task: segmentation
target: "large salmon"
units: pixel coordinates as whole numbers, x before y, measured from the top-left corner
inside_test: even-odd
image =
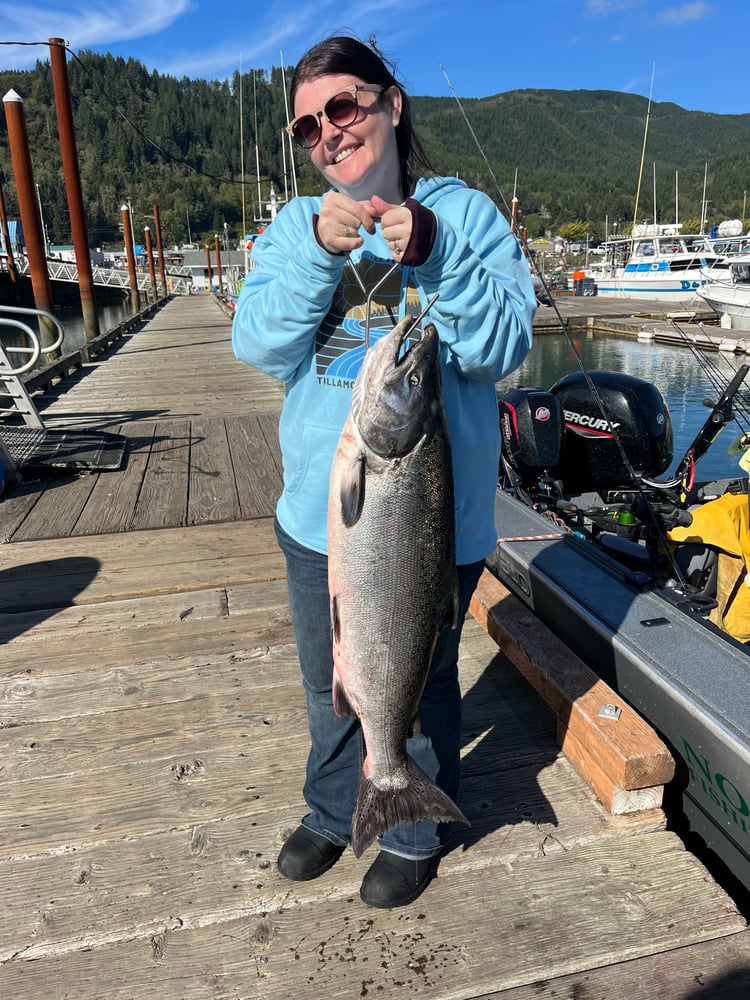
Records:
[[[407,317],[369,349],[353,390],[351,410],[340,439],[332,469],[328,514],[329,568],[334,659],[333,704],[338,715],[355,715],[361,720],[366,750],[352,825],[352,848],[357,857],[379,836],[398,823],[425,819],[468,822],[452,800],[430,780],[406,753],[406,741],[417,721],[417,712],[439,631],[456,623],[457,596],[453,486],[450,446],[443,407],[436,330],[428,324],[421,339],[401,355],[412,317]]]

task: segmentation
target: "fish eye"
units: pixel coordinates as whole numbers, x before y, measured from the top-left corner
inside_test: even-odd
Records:
[[[418,386],[421,380],[418,373],[414,372],[409,375],[409,381],[412,386]]]

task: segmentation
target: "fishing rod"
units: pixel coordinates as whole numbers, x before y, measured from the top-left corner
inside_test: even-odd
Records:
[[[596,405],[607,424],[607,428],[616,444],[624,467],[631,481],[640,490],[638,478],[622,443],[616,427],[609,418],[600,395],[586,368],[581,355],[570,333],[568,325],[551,293],[550,287],[538,266],[515,222],[512,212],[502,189],[443,64],[439,62],[441,70],[479,152],[486,165],[492,181],[508,215],[514,235],[524,255],[529,263],[530,268],[541,284],[547,299],[564,334],[568,344],[585,379]]]
[[[732,365],[725,353],[720,350],[720,346],[703,323],[698,323],[699,329],[710,345],[715,345],[717,357],[723,360],[731,375],[727,375],[705,352],[699,349],[694,339],[690,338],[680,325],[676,321],[674,316],[667,314],[667,320],[697,361],[702,371],[717,393],[724,393],[742,366],[736,367]],[[737,417],[737,413],[741,414],[750,424],[750,399],[747,388],[741,393],[738,386],[734,398],[734,415],[740,430],[746,433],[746,429],[742,425]],[[707,406],[714,405],[706,401]]]
[[[655,504],[646,494],[644,487],[666,491],[670,488],[668,483],[649,482],[636,474],[616,427],[610,419],[600,395],[571,336],[568,325],[550,291],[549,285],[537,265],[517,225],[501,187],[462,104],[442,63],[438,63],[493,182],[510,220],[513,233],[533,272],[539,280],[599,411],[607,424],[607,429],[615,443],[628,478],[638,499],[632,505],[632,510],[643,522],[649,542],[651,565],[655,569],[657,549],[667,555],[677,586],[687,597],[688,583],[668,541],[667,531],[672,525],[689,523],[692,517],[684,508],[686,500],[685,489],[670,511],[663,510],[664,504]],[[693,443],[693,462],[688,464],[692,470],[696,460],[695,453],[700,457],[707,449],[724,424],[720,424],[709,441],[709,430],[717,425],[711,418],[716,414],[726,412],[726,406],[731,407],[731,396],[727,402],[723,396]],[[735,394],[744,377],[745,372],[732,389]],[[682,480],[677,480],[671,485],[675,486],[684,481],[684,474]],[[681,471],[688,458],[687,454],[680,466]],[[696,611],[699,603],[696,598]]]
[[[746,363],[734,368],[722,352],[717,352],[724,360],[732,375],[728,377],[717,364],[701,351],[671,315],[666,318],[696,359],[704,374],[719,396],[716,402],[706,399],[702,402],[712,410],[686,452],[675,473],[676,480],[668,485],[676,485],[678,480],[691,489],[695,465],[708,450],[725,426],[733,419],[740,432],[730,448],[730,452],[743,453],[750,447],[750,406],[747,389],[740,391],[750,368]],[[713,339],[701,323],[700,328],[710,343]],[[740,420],[741,415],[745,423]]]

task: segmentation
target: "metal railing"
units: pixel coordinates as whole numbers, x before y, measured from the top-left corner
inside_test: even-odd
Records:
[[[106,268],[93,265],[92,270],[94,285],[130,290],[129,271],[119,268]],[[47,264],[50,280],[78,283],[78,271],[75,263],[47,258]],[[167,269],[166,276],[172,294],[189,294],[192,283],[189,270],[183,267]],[[30,271],[28,259],[25,255],[19,255],[14,258],[17,272],[25,277]],[[147,291],[151,290],[150,275],[145,272],[137,272],[137,283],[139,291]]]
[[[18,316],[43,317],[57,329],[57,336],[53,343],[43,347],[44,353],[53,353],[59,349],[62,344],[65,335],[63,326],[55,316],[47,311],[31,308],[18,307],[2,304],[0,308],[0,343],[6,355],[20,355],[29,359],[16,367],[8,361],[9,367],[0,369],[0,375],[16,377],[32,369],[38,360],[42,351],[42,346],[37,332],[26,323],[13,317]],[[1,331],[6,327],[20,329],[28,341],[28,346],[18,345],[2,345]]]

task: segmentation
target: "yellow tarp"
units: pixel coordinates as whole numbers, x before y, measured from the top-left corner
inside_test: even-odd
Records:
[[[690,542],[703,543],[719,550],[718,586],[717,595],[718,607],[711,612],[710,619],[739,641],[750,642],[750,587],[746,582],[750,569],[750,525],[748,496],[743,494],[737,495],[727,494],[692,511],[693,521],[690,527],[673,529],[667,534],[672,542]]]

